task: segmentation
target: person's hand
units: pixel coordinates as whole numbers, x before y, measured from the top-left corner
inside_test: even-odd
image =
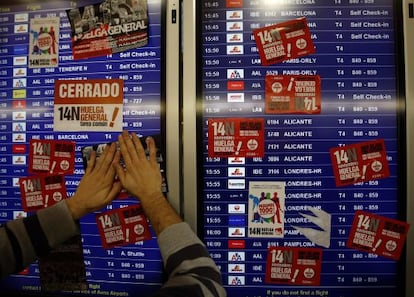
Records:
[[[90,160],[78,187],[74,195],[70,198],[66,200],[73,217],[76,220],[87,214],[100,209],[111,202],[118,194],[122,188],[120,182],[115,182],[116,170],[112,164],[116,151],[116,147],[115,143],[106,146],[101,156],[97,159],[95,151],[91,152]]]
[[[116,155],[113,163],[117,171],[118,178],[125,189],[140,200],[142,207],[154,230],[157,235],[161,233],[166,228],[182,221],[179,216],[167,201],[162,192],[161,186],[162,184],[162,177],[156,155],[157,149],[153,138],[149,137],[146,138],[146,143],[149,153],[149,157],[147,158],[145,151],[140,141],[135,133],[130,136],[126,130],[119,137],[120,151]],[[122,167],[119,163],[121,154],[124,161],[125,167]]]
[[[151,199],[155,197],[161,197],[162,193],[161,189],[162,179],[158,162],[157,163],[156,153],[157,149],[153,137],[147,137],[146,140],[147,147],[149,151],[149,158],[146,157],[145,151],[139,139],[135,133],[131,133],[131,135],[125,130],[118,138],[120,149],[125,166],[124,168],[115,161],[114,164],[116,168],[118,177],[123,187],[134,196],[141,200]],[[119,160],[121,156],[120,157],[119,151],[114,159]]]

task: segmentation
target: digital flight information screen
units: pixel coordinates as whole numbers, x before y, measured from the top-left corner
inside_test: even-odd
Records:
[[[404,133],[402,122],[404,111],[404,79],[401,58],[402,35],[400,30],[401,10],[398,1],[380,0],[208,0],[198,2],[198,81],[197,85],[198,129],[199,230],[212,257],[220,267],[228,296],[304,296],[357,297],[378,295],[390,297],[404,296],[404,239],[409,226],[405,223],[404,146],[401,137]]]
[[[142,136],[153,136],[161,145],[164,137],[161,132],[165,117],[162,108],[165,96],[164,3],[158,0],[96,0],[74,1],[3,1],[0,5],[0,170],[0,223],[24,216],[74,194],[84,173],[90,150],[94,147],[99,152],[100,145],[116,141],[123,128]],[[138,292],[147,295],[159,288],[163,279],[161,258],[153,229],[149,227],[142,237],[132,235],[142,233],[138,225],[123,229],[127,224],[120,219],[142,220],[142,212],[136,199],[123,193],[101,211],[80,219],[81,240],[71,245],[80,248],[65,258],[64,249],[56,252],[58,256],[39,260],[23,270],[0,281],[0,291],[12,294],[46,295],[50,291],[56,294],[75,294],[81,296],[132,296]],[[84,284],[75,289],[59,286],[72,276],[66,271],[58,277],[72,263],[79,263],[78,271],[84,271],[78,282]],[[47,158],[51,151],[68,160]],[[162,150],[159,161],[164,163]],[[65,172],[54,170],[60,166]],[[59,188],[63,191],[47,192]]]

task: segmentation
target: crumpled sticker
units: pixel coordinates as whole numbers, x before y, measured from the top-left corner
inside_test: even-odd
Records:
[[[330,247],[331,227],[331,214],[319,209],[312,207],[310,207],[307,209],[315,215],[312,215],[301,213],[300,214],[316,225],[323,230],[319,230],[314,228],[292,226],[301,233],[312,242],[323,247],[328,248]]]

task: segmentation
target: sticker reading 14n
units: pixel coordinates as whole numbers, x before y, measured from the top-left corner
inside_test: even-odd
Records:
[[[208,153],[209,157],[264,157],[264,118],[223,118],[221,119],[212,119],[208,120]]]
[[[40,175],[36,176],[26,177],[19,179],[19,183],[22,199],[22,206],[23,210],[27,212],[34,211],[51,206],[56,203],[62,200],[67,198],[66,193],[66,189],[64,175]]]
[[[314,53],[315,49],[307,23],[306,18],[303,17],[285,22],[253,30],[253,32],[258,50],[261,60],[261,64],[264,66],[281,62],[285,60],[291,59]]]
[[[75,143],[68,141],[42,140],[38,139],[30,139],[29,160],[29,165],[28,172],[31,174],[73,174],[75,157]]]
[[[134,205],[130,206],[105,212],[96,216],[96,219],[101,239],[102,245],[105,249],[108,249],[117,246],[121,246],[134,243],[136,242],[150,239],[151,237],[146,217],[140,205]]]
[[[390,176],[388,162],[386,158],[386,153],[384,140],[374,140],[366,142],[343,146],[331,149],[330,154],[337,187],[344,186],[367,181],[389,177]]]
[[[401,253],[409,227],[407,223],[359,210],[356,212],[350,233],[347,243],[347,247],[375,254],[396,260],[400,258]]]
[[[266,275],[265,279],[267,283],[291,285],[297,285],[316,286],[320,285],[320,279],[322,256],[322,248],[302,248],[280,247],[272,247],[268,249],[266,268]]]
[[[265,114],[319,114],[321,111],[321,83],[319,75],[266,75],[265,80]]]
[[[54,131],[102,131],[106,132],[115,131],[122,131],[123,95],[123,80],[119,79],[92,79],[88,80],[60,80],[56,81],[54,95],[55,95],[54,106]]]

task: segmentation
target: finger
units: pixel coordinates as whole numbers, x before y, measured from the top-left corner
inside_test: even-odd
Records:
[[[93,149],[90,153],[89,159],[87,165],[87,169],[86,167],[85,173],[87,174],[91,172],[95,166],[96,160],[96,151],[94,150]]]
[[[110,163],[108,168],[106,169],[104,179],[109,182],[113,182],[115,179],[117,172],[115,166],[111,165],[114,163]]]
[[[158,163],[157,160],[157,147],[156,147],[154,139],[151,137],[147,137],[146,140],[147,147],[149,151],[149,158],[151,163]]]
[[[137,155],[133,144],[129,135],[127,131],[123,131],[123,132],[118,138],[120,145],[120,149],[123,157],[126,164],[130,164],[134,161],[133,160],[137,158]]]
[[[112,187],[110,192],[108,193],[107,200],[105,204],[107,204],[109,203],[117,197],[122,188],[122,186],[120,182],[115,182]]]
[[[138,158],[142,159],[146,159],[146,156],[145,151],[140,140],[136,134],[137,133],[132,133],[132,140],[135,147],[135,151],[136,151]]]
[[[97,163],[97,169],[106,171],[110,167],[110,163],[111,164],[116,150],[115,143],[111,143],[106,145],[104,150],[102,154]]]
[[[105,177],[107,180],[112,182],[115,178],[117,173],[117,170],[115,166],[113,165],[118,164],[119,166],[120,162],[120,152],[115,148],[114,154],[110,164],[109,165],[108,169],[107,167],[106,170]]]

